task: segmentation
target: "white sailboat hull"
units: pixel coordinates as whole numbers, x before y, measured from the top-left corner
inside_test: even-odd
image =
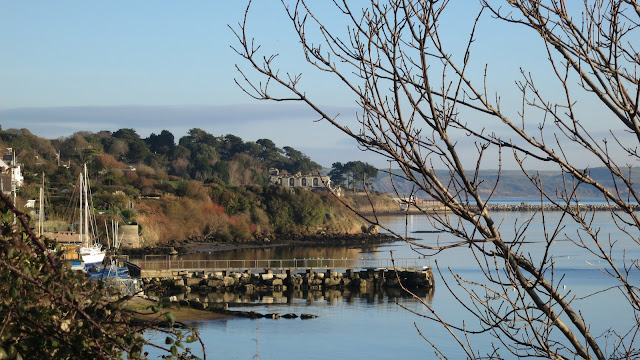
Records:
[[[95,265],[102,264],[106,253],[97,246],[93,247],[81,247],[79,251],[80,252],[80,256],[82,260],[87,268]]]

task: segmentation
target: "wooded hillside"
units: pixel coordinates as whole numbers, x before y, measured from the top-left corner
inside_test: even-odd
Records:
[[[79,132],[69,137],[51,140],[39,138],[26,129],[0,130],[0,148],[12,148],[22,166],[26,184],[19,189],[19,205],[37,197],[44,173],[48,204],[46,214],[48,219],[57,219],[59,224],[70,218],[70,197],[76,186],[75,182],[83,164],[87,164],[92,184],[93,200],[96,208],[108,216],[130,223],[138,223],[145,246],[189,239],[244,242],[265,239],[275,235],[289,234],[298,236],[320,232],[343,233],[359,231],[363,222],[346,209],[328,190],[311,191],[303,188],[288,189],[268,184],[268,168],[279,168],[282,174],[309,173],[320,171],[320,166],[303,153],[290,147],[279,148],[270,139],[260,139],[255,142],[246,142],[234,135],[215,136],[200,129],[193,129],[175,143],[174,135],[164,129],[159,135],[153,134],[143,139],[132,129],[121,129],[115,132],[102,131],[98,133]]]

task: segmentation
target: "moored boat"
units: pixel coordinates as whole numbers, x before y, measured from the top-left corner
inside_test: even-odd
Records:
[[[105,252],[100,244],[97,240],[95,220],[93,213],[93,205],[90,196],[90,191],[88,174],[86,164],[85,164],[82,172],[79,177],[79,211],[78,232],[80,241],[82,244],[78,251],[82,261],[83,261],[87,270],[92,267],[103,263],[105,256]]]

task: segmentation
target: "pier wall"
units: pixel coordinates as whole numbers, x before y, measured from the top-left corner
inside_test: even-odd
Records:
[[[230,271],[210,272],[201,271],[185,272],[177,276],[159,276],[167,275],[169,270],[157,270],[158,276],[143,278],[143,287],[145,291],[163,297],[181,294],[197,293],[203,295],[229,292],[250,293],[257,292],[314,291],[331,289],[340,290],[356,290],[364,292],[405,287],[409,289],[425,289],[434,287],[434,278],[431,268],[421,269],[371,269],[357,270],[349,269],[343,272],[332,270],[317,272],[311,269],[304,272],[295,272],[291,270],[283,269],[275,272],[269,269],[259,273]]]
[[[508,204],[492,203],[487,205],[487,209],[491,211],[542,211],[540,210],[549,211],[563,211],[563,209],[557,206],[550,204],[546,204],[522,202],[518,204]],[[573,209],[579,209],[583,211],[616,211],[618,207],[615,205],[603,204],[574,204],[569,206]],[[640,210],[640,205],[634,204],[629,204],[636,210]]]

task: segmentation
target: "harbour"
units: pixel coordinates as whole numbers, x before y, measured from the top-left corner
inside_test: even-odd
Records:
[[[372,289],[360,288],[335,289],[319,286],[318,290],[265,288],[247,292],[226,290],[202,293],[196,282],[204,279],[191,279],[191,292],[173,295],[177,301],[190,306],[220,308],[248,314],[224,319],[187,322],[188,325],[197,327],[206,345],[208,357],[231,359],[248,359],[258,354],[255,339],[259,338],[259,355],[263,358],[294,358],[323,359],[327,357],[385,359],[394,353],[425,358],[435,355],[432,347],[421,337],[420,332],[453,358],[465,356],[445,329],[426,318],[432,309],[445,316],[448,321],[462,323],[469,312],[460,306],[455,297],[466,295],[458,288],[453,294],[447,290],[447,284],[454,284],[459,277],[468,281],[482,281],[483,276],[473,259],[462,251],[454,250],[442,255],[428,256],[416,265],[429,264],[434,276],[433,288],[415,290],[414,295],[397,288]],[[328,247],[281,247],[254,249],[242,249],[185,255],[169,258],[175,266],[188,267],[192,264],[216,261],[219,266],[235,267],[253,262],[261,269],[251,270],[252,276],[265,273],[263,267],[283,264],[284,268],[290,259],[339,259],[358,266],[383,263],[392,257],[397,260],[431,255],[402,242],[371,245]],[[614,292],[599,292],[612,284],[606,276],[590,265],[597,262],[587,253],[573,252],[569,242],[555,243],[558,276],[563,276],[568,291],[580,301],[586,317],[597,334],[607,332],[614,324],[616,329],[625,329],[634,324],[627,316],[624,299]],[[389,216],[381,219],[384,225],[396,232],[405,232],[419,244],[444,244],[456,240],[449,234],[437,232],[427,218],[420,216]],[[525,246],[533,258],[544,256],[543,226],[534,226]],[[506,212],[496,213],[497,218],[510,225],[533,213]],[[597,215],[595,224],[604,230],[615,234],[615,225],[605,216]],[[493,338],[487,335],[474,337],[477,348],[488,348]],[[549,223],[562,221],[558,213],[546,215]],[[317,316],[311,320],[303,320],[299,317],[302,313]],[[298,318],[283,318],[287,314],[297,314]],[[315,269],[315,273],[326,275],[326,270]],[[281,314],[280,318],[274,319],[271,314]],[[638,256],[635,250],[629,256]],[[637,279],[638,273],[629,274]],[[298,272],[304,276],[306,269]],[[604,307],[612,311],[600,311]],[[183,281],[189,276],[180,276]]]

